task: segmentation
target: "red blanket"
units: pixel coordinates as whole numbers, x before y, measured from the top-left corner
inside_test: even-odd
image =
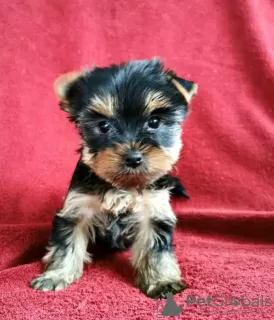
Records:
[[[274,263],[274,160],[274,5],[272,0],[219,0],[196,1],[86,0],[55,1],[15,0],[10,2],[2,0],[0,14],[1,133],[0,146],[0,244],[0,319],[10,320],[27,319],[65,320],[70,319],[154,319],[162,306],[156,312],[156,302],[144,296],[133,285],[133,276],[127,253],[98,258],[95,263],[87,267],[82,278],[64,291],[53,293],[35,292],[27,284],[41,269],[40,261],[49,235],[51,221],[56,209],[61,207],[71,175],[77,160],[76,150],[79,144],[79,139],[73,127],[59,109],[52,87],[53,80],[60,74],[82,66],[103,65],[130,59],[162,57],[167,65],[180,75],[199,84],[199,92],[192,105],[192,112],[184,127],[184,149],[176,171],[183,181],[191,197],[190,201],[173,200],[173,205],[178,217],[178,225],[174,240],[175,248],[183,275],[189,288],[174,298],[177,304],[183,307],[180,319],[274,319],[274,313]],[[187,301],[190,297],[206,299],[217,295],[223,302],[235,298],[237,303],[219,306]],[[255,305],[254,298],[259,298],[259,305]]]

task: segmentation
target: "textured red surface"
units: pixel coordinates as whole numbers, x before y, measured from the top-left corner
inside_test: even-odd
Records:
[[[274,308],[245,309],[240,306],[223,308],[184,306],[187,294],[202,297],[217,295],[257,297],[270,297],[274,305],[274,273],[274,161],[274,110],[274,5],[272,0],[169,1],[83,0],[57,1],[15,0],[11,2],[0,0],[0,72],[1,76],[0,97],[1,104],[0,175],[0,238],[1,242],[0,267],[0,318],[8,320],[27,319],[152,319],[156,317],[155,302],[147,298],[133,287],[131,266],[127,261],[128,253],[101,258],[87,268],[82,279],[64,291],[56,293],[34,292],[27,284],[40,270],[39,258],[43,255],[49,233],[50,223],[56,209],[61,206],[77,157],[74,151],[78,146],[79,140],[73,127],[60,110],[52,90],[52,82],[59,74],[79,67],[96,63],[100,66],[124,60],[162,56],[168,66],[184,77],[199,83],[199,93],[192,104],[192,113],[185,125],[183,156],[177,167],[192,200],[186,202],[173,202],[179,220],[175,238],[176,253],[189,289],[175,297],[176,302],[185,307],[180,319],[274,319]]]

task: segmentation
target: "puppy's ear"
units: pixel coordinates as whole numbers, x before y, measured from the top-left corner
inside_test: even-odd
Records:
[[[189,104],[194,96],[197,94],[198,89],[198,85],[195,83],[191,81],[180,78],[172,71],[168,71],[166,74],[169,80],[177,89],[180,92],[184,99],[186,104]]]
[[[54,81],[54,85],[53,85],[56,96],[60,99],[60,103],[61,109],[65,111],[70,113],[70,108],[69,101],[67,97],[68,92],[70,88],[83,74],[82,72],[78,71],[74,71],[67,73],[60,76]]]

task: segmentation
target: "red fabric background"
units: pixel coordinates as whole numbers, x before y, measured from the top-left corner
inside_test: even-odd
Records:
[[[192,105],[192,113],[185,123],[183,153],[177,169],[191,197],[190,201],[172,201],[179,220],[175,238],[176,253],[189,289],[175,297],[176,303],[183,305],[187,295],[206,297],[210,295],[247,296],[251,298],[259,296],[271,297],[274,305],[273,277],[274,221],[274,124],[274,5],[272,0],[216,0],[198,1],[160,0],[142,1],[72,0],[68,1],[44,0],[6,1],[0,0],[0,72],[1,76],[0,97],[1,138],[0,143],[0,238],[1,242],[0,265],[0,319],[154,319],[156,314],[154,301],[145,297],[133,285],[131,268],[127,260],[128,253],[102,258],[87,268],[82,279],[64,291],[56,293],[34,292],[27,284],[41,269],[40,262],[49,234],[51,220],[57,207],[61,207],[71,175],[77,160],[76,151],[79,141],[76,131],[59,109],[51,84],[59,74],[88,65],[96,64],[100,66],[131,59],[162,57],[168,67],[173,68],[178,74],[199,84],[199,92]],[[180,319],[274,319],[274,308],[259,308],[244,316],[243,311],[250,311],[239,306],[221,310],[232,314],[217,314],[216,308],[204,307],[185,307]]]

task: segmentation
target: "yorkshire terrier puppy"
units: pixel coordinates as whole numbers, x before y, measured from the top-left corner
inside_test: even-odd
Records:
[[[47,255],[42,259],[46,265],[45,272],[32,281],[31,285],[34,289],[46,291],[63,289],[82,276],[84,263],[91,261],[87,249],[88,242],[102,243],[112,249],[124,250],[132,247],[132,264],[136,272],[136,284],[147,296],[155,298],[166,297],[168,292],[177,293],[184,289],[180,271],[172,247],[172,235],[177,221],[169,203],[170,194],[188,196],[178,179],[168,174],[178,159],[181,147],[181,125],[188,113],[188,105],[197,91],[197,84],[178,77],[174,72],[164,70],[161,61],[156,60],[132,61],[128,63],[78,72],[73,72],[60,76],[55,83],[55,89],[62,109],[69,113],[69,117],[77,126],[81,139],[81,156],[75,170],[62,210],[55,215]]]

